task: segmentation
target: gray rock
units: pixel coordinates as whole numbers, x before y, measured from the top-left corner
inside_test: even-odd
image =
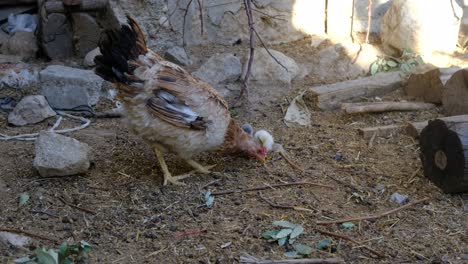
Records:
[[[90,150],[87,144],[79,142],[78,140],[51,132],[47,131],[41,131],[35,145],[35,157],[33,165],[42,177],[75,175],[86,172],[90,166]]]
[[[24,247],[28,245],[31,241],[31,238],[24,236],[8,232],[0,232],[0,241],[8,245],[10,245],[16,247]]]
[[[396,192],[391,195],[390,200],[391,201],[400,205],[403,205],[409,202],[409,200],[408,196],[400,194]]]
[[[435,52],[450,54],[455,51],[458,38],[460,23],[460,17],[462,17],[462,9],[456,2],[450,1],[438,1],[416,0],[409,1],[405,0],[393,0],[390,8],[382,18],[381,29],[381,34],[382,44],[390,50],[399,51],[407,49],[427,57],[431,57],[432,53]]]
[[[176,46],[169,49],[165,52],[165,58],[170,61],[177,64],[184,66],[186,66],[192,64],[192,62],[186,52],[184,48]]]
[[[72,13],[73,27],[74,39],[78,41],[75,42],[75,49],[77,53],[80,57],[84,57],[91,51],[96,48],[99,41],[100,35],[100,30],[99,26],[96,21],[93,17],[86,13]]]
[[[358,32],[367,32],[368,22],[368,10],[369,0],[354,0],[354,10],[353,31]],[[372,11],[370,31],[372,33],[376,33],[380,32],[380,28],[381,20],[382,16],[386,13],[390,6],[392,0],[373,0],[372,5]]]
[[[73,56],[74,52],[73,45],[73,36],[71,26],[67,18],[64,14],[52,13],[47,18],[43,23],[42,28],[42,43],[43,49],[47,56],[52,59],[56,59],[65,58]]]
[[[27,32],[19,31],[9,38],[7,42],[2,45],[2,52],[12,55],[16,55],[20,56],[24,60],[28,60],[35,57],[38,50],[37,40],[33,32]]]
[[[39,78],[38,69],[33,66],[29,64],[21,63],[16,64],[4,64],[0,69],[0,88],[5,86],[11,88],[22,89],[33,86],[37,85]]]
[[[57,65],[51,65],[40,72],[41,92],[47,99],[51,107],[58,109],[72,109],[76,107],[85,105],[90,106],[94,105],[98,102],[104,80],[98,76],[92,71],[79,69]]]
[[[83,65],[87,67],[91,67],[95,66],[94,58],[99,55],[101,55],[101,53],[99,47],[96,48],[87,53],[83,61]]]
[[[217,54],[213,56],[206,62],[196,71],[191,74],[213,85],[234,81],[240,77],[241,73],[241,68],[242,66],[239,58],[230,53],[225,53],[221,54]]]
[[[254,82],[258,82],[264,84],[290,84],[293,79],[296,78],[299,73],[299,67],[293,59],[288,57],[281,52],[269,49],[272,54],[283,66],[279,65],[268,53],[265,49],[257,49],[255,53],[254,59],[251,71],[251,76],[250,80]],[[247,62],[244,66],[244,71],[246,70]]]
[[[21,100],[9,115],[8,120],[9,123],[17,126],[21,126],[30,124],[34,124],[42,121],[48,118],[56,115],[56,114],[47,102],[44,96],[40,95],[30,95],[21,99]]]
[[[0,54],[0,64],[9,63],[17,63],[21,62],[23,58],[21,56],[15,55]]]

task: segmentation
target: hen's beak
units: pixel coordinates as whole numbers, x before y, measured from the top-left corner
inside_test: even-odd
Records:
[[[267,156],[263,157],[265,158],[257,157],[257,158],[261,163],[265,163],[267,160]]]

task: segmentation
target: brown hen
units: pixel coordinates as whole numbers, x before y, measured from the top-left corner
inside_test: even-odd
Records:
[[[231,118],[227,103],[210,85],[191,75],[179,66],[173,63],[166,61],[154,52],[147,48],[144,35],[135,20],[127,16],[129,26],[123,25],[120,30],[107,30],[102,34],[99,46],[102,55],[96,57],[96,73],[105,79],[116,84],[119,99],[123,102],[125,115],[132,130],[152,146],[164,174],[164,186],[169,182],[176,184],[183,184],[178,181],[190,175],[172,176],[168,169],[164,159],[164,152],[170,152],[175,153],[200,173],[209,173],[209,169],[191,159],[196,155],[203,152],[222,149],[225,153],[242,153],[249,157],[254,157],[264,161],[266,154],[266,149],[250,135],[244,132]]]

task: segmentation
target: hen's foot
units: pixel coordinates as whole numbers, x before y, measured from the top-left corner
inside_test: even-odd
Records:
[[[214,165],[204,166],[200,164],[193,160],[187,160],[186,162],[195,169],[196,172],[203,174],[208,174],[212,171],[209,170],[216,166],[216,164]]]
[[[169,183],[173,183],[171,184],[182,186],[187,184],[184,183],[179,181],[191,176],[191,174],[189,173],[187,174],[185,174],[177,176],[166,175],[165,173],[164,178],[164,180],[163,185],[167,185]]]

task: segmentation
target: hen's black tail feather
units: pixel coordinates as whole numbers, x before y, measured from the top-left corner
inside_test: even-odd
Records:
[[[127,61],[137,59],[139,55],[146,54],[147,51],[144,36],[136,21],[129,16],[126,17],[130,26],[126,25],[122,25],[120,30],[107,30],[103,32],[99,41],[99,48],[102,55],[96,56],[94,60],[97,66],[95,70],[96,74],[108,81],[127,83],[128,81],[125,74],[132,75],[134,68]]]

